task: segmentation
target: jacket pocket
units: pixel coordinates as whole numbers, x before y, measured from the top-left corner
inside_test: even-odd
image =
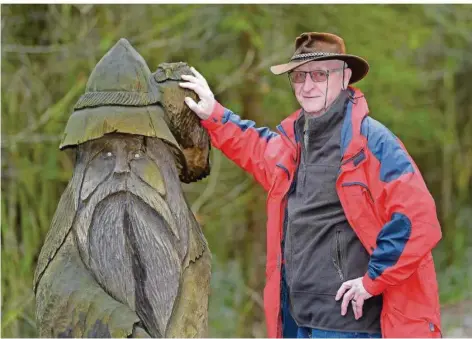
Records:
[[[341,184],[341,186],[347,209],[345,212],[348,220],[369,254],[371,254],[375,247],[377,236],[382,226],[380,219],[376,214],[374,200],[371,192],[366,184],[361,182],[346,182]]]
[[[271,185],[267,195],[271,196],[280,198],[286,194],[293,179],[293,173],[295,170],[295,165],[290,159],[290,154],[286,153],[281,157],[280,161],[276,163],[273,176]]]
[[[411,316],[405,314],[394,305],[386,316],[390,321],[392,325],[391,331],[394,333],[386,333],[386,337],[412,337],[435,338],[441,338],[442,334],[438,325],[433,320],[426,317],[421,317],[421,314],[417,317]]]
[[[399,337],[409,336],[410,337],[440,337],[441,333],[440,326],[439,300],[437,294],[434,296],[429,293],[430,289],[438,285],[430,280],[425,280],[424,274],[430,268],[431,261],[426,257],[424,261],[416,271],[400,284],[391,286],[384,291],[384,310],[389,323],[394,327],[390,336]]]
[[[334,266],[338,274],[341,281],[344,282],[345,280],[345,275],[343,267],[343,248],[342,235],[342,231],[338,229],[336,229],[336,231],[333,243],[331,257]]]

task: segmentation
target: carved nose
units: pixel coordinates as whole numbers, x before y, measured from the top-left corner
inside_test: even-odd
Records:
[[[114,171],[116,173],[128,173],[130,170],[129,165],[127,160],[122,157],[117,157],[116,160]]]

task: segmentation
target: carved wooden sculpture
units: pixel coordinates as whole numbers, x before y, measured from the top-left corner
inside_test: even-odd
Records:
[[[73,176],[61,198],[39,258],[34,280],[34,289],[36,296],[36,317],[40,335],[47,337],[203,337],[207,335],[207,319],[211,256],[206,240],[185,199],[179,181],[192,182],[209,174],[209,138],[194,115],[183,105],[183,96],[193,94],[178,88],[177,81],[183,73],[191,74],[187,65],[183,63],[161,65],[153,75],[143,59],[125,39],[121,39],[98,63],[90,76],[85,94],[79,99],[67,124],[61,148],[73,147],[76,151],[76,161]]]

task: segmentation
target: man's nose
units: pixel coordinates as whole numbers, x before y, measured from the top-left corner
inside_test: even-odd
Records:
[[[129,164],[125,156],[118,156],[116,159],[114,171],[116,173],[126,173],[130,172]]]
[[[306,92],[307,92],[315,87],[315,81],[314,83],[309,73],[307,73],[306,76],[303,86],[303,90]]]

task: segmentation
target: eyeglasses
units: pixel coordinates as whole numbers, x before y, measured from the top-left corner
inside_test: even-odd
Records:
[[[304,71],[293,71],[289,73],[290,80],[294,83],[304,83],[306,79],[306,75],[309,74],[313,82],[325,82],[328,78],[330,73],[333,73],[344,69],[346,68],[336,68],[338,69],[333,69],[325,71],[324,70]]]

